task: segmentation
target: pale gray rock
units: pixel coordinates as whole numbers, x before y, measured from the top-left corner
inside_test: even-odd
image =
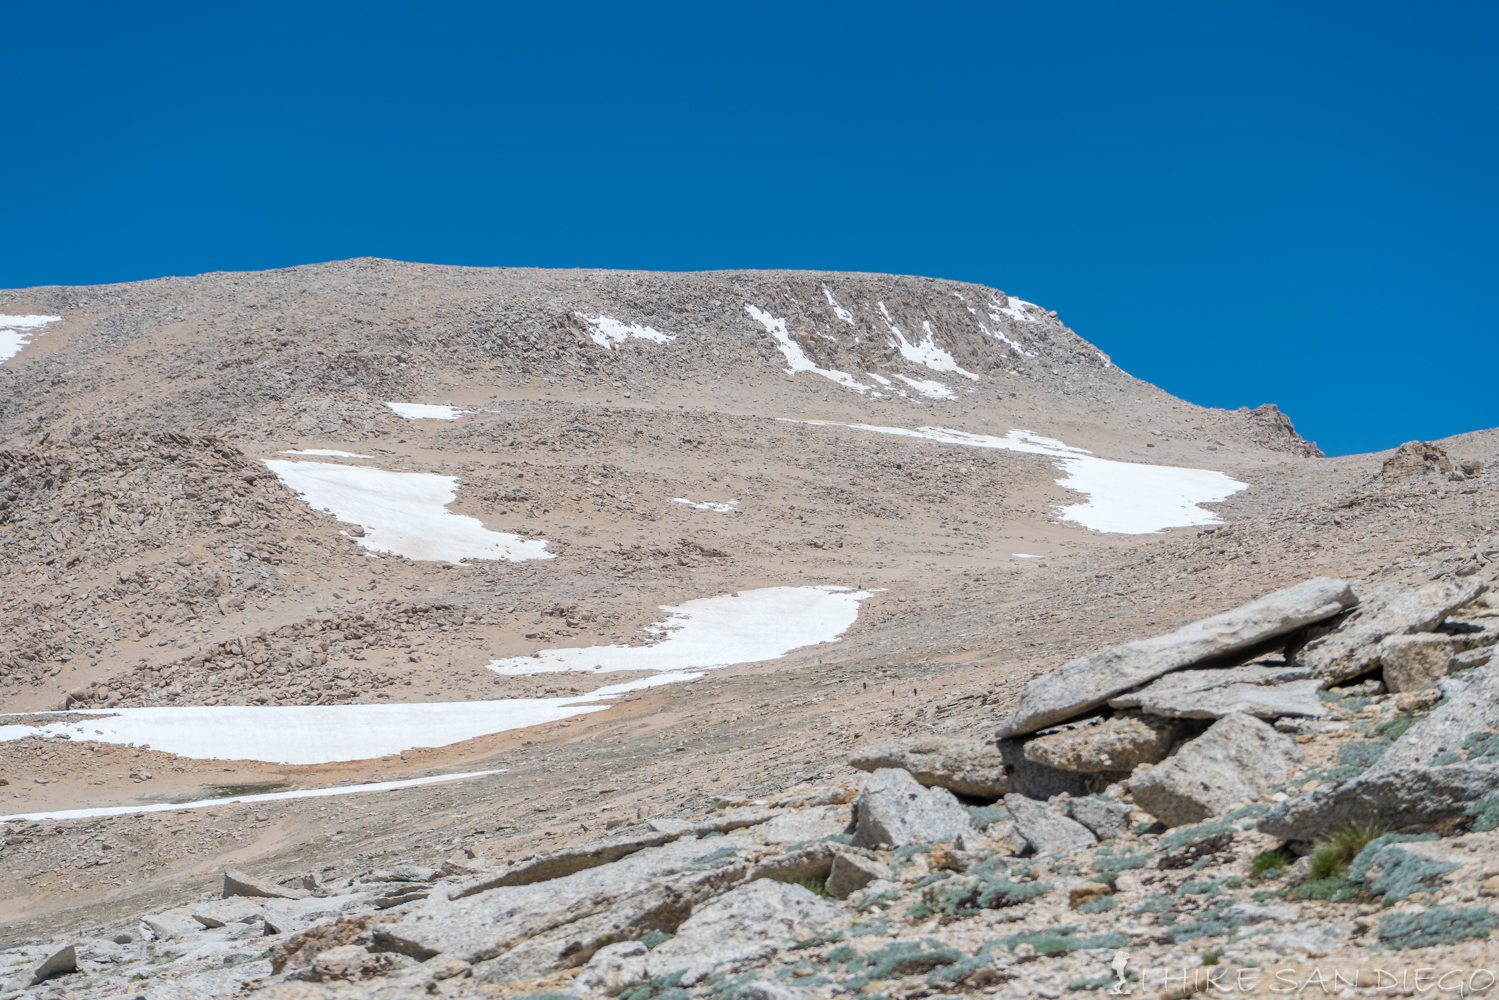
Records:
[[[761,843],[772,845],[793,844],[818,840],[847,832],[853,823],[853,809],[849,804],[835,804],[783,812],[771,819],[748,830],[747,833]]]
[[[855,844],[868,849],[884,843],[894,847],[917,843],[947,842],[972,829],[971,817],[946,788],[924,788],[906,770],[888,768],[875,771],[866,781],[855,804]]]
[[[1230,919],[1242,919],[1250,923],[1266,922],[1283,923],[1294,923],[1300,918],[1300,907],[1289,905],[1279,905],[1259,906],[1247,903],[1241,903],[1230,906],[1223,911],[1223,917]]]
[[[762,980],[740,987],[733,995],[733,1000],[806,1000],[811,995],[806,990],[780,983]]]
[[[750,807],[732,809],[719,816],[714,816],[693,824],[692,831],[699,838],[711,833],[727,833],[761,825],[769,822],[784,814],[786,810],[779,808]],[[808,805],[819,806],[827,803],[808,801]],[[809,800],[818,797],[809,795]],[[826,812],[818,815],[827,816]]]
[[[161,913],[144,915],[141,919],[141,937],[159,941],[169,941],[203,931],[203,925],[191,918],[191,909],[179,908]]]
[[[1087,796],[1069,800],[1067,805],[1071,817],[1090,831],[1101,841],[1122,837],[1129,832],[1129,817],[1131,810],[1129,806],[1120,802]]]
[[[68,943],[55,950],[33,969],[29,985],[34,987],[55,975],[70,973],[77,969],[77,956],[74,944]]]
[[[1381,664],[1384,683],[1389,691],[1395,693],[1419,690],[1429,684],[1433,684],[1453,671],[1457,645],[1451,637],[1436,633],[1391,636],[1380,643],[1375,654]]]
[[[646,961],[646,973],[652,977],[687,969],[680,985],[690,987],[721,965],[767,957],[803,938],[839,927],[846,921],[840,908],[800,886],[760,879],[735,889],[697,908],[678,928],[675,937],[650,951]]]
[[[874,858],[852,853],[845,853],[835,856],[825,887],[830,896],[837,899],[847,899],[851,894],[863,889],[878,880],[892,880],[892,872],[888,867]]]
[[[237,923],[251,923],[264,918],[264,908],[244,897],[204,901],[193,908],[192,918],[205,927],[214,928]]]
[[[1309,643],[1298,653],[1297,662],[1311,669],[1313,675],[1331,683],[1351,678],[1377,667],[1380,644],[1388,637],[1430,632],[1452,612],[1471,603],[1488,589],[1489,581],[1482,575],[1465,579],[1441,581],[1421,588],[1395,591],[1387,589],[1371,595],[1370,601],[1336,631]]]
[[[1294,742],[1262,721],[1246,715],[1231,714],[1213,724],[1203,735],[1183,746],[1175,755],[1129,782],[1136,805],[1170,827],[1196,823],[1225,811],[1229,805],[1242,799],[1258,797],[1286,780],[1303,755]]]
[[[678,839],[689,826],[681,821],[672,821],[666,829],[635,836],[616,838],[550,853],[485,876],[476,882],[462,886],[449,895],[456,899],[502,887],[527,885],[559,878],[613,862],[644,849],[658,846]]]
[[[998,736],[1009,737],[1032,733],[1104,704],[1108,699],[1168,673],[1212,659],[1247,650],[1354,607],[1358,600],[1345,581],[1318,577],[1275,592],[1239,608],[1190,624],[1170,634],[1119,646],[1073,660],[1054,671],[1030,681],[1021,696],[1019,706],[1001,724]]]
[[[238,870],[226,869],[224,873],[222,897],[226,899],[234,896],[268,898],[283,898],[292,899],[303,898],[309,895],[308,891],[298,888],[284,887],[268,881],[254,878]]]
[[[1062,731],[1038,736],[1026,742],[1022,751],[1028,761],[1054,769],[1075,772],[1127,772],[1142,763],[1154,763],[1164,759],[1185,730],[1182,724],[1165,719],[1129,712],[1079,725]]]
[[[638,941],[627,941],[608,945],[600,949],[580,971],[573,983],[582,990],[602,990],[611,992],[644,978],[648,949]]]
[[[1437,822],[1462,815],[1470,803],[1499,792],[1499,763],[1461,761],[1441,766],[1431,766],[1447,753],[1458,753],[1471,733],[1499,730],[1499,666],[1491,663],[1466,678],[1448,677],[1439,682],[1445,700],[1428,716],[1414,725],[1365,772],[1338,784],[1323,786],[1282,803],[1259,820],[1260,831],[1289,840],[1311,840],[1327,829],[1347,823],[1374,823],[1393,828]]]
[[[1004,805],[1014,818],[1015,828],[1037,854],[1064,854],[1090,847],[1097,843],[1097,837],[1087,828],[1076,821],[1051,810],[1044,804],[1018,794],[1012,794],[1004,798]]]
[[[1098,775],[1053,767],[1027,758],[1025,752],[1028,743],[1013,739],[997,739],[994,744],[1003,759],[1010,776],[1011,791],[1038,800],[1046,800],[1060,794],[1082,795],[1094,790],[1091,784]]]
[[[748,880],[768,878],[778,881],[789,882],[811,879],[828,880],[837,859],[843,855],[870,860],[874,859],[870,851],[833,842],[813,843],[795,851],[762,859],[750,869]]]
[[[424,960],[438,955],[473,963],[477,980],[490,983],[542,975],[564,960],[581,963],[592,957],[600,938],[635,939],[650,929],[671,933],[700,905],[741,880],[748,872],[747,862],[705,863],[705,858],[724,848],[748,850],[754,843],[742,833],[707,840],[683,839],[632,853],[616,861],[545,882],[495,888],[450,899],[439,892],[404,909],[397,920],[371,928],[376,946]]]
[[[1013,790],[1004,758],[993,744],[940,736],[929,736],[907,741],[891,741],[863,747],[850,756],[849,764],[866,772],[892,767],[906,770],[923,786],[940,786],[961,794],[987,798],[999,798]]]
[[[1111,699],[1110,706],[1117,708],[1137,708],[1151,715],[1179,718],[1214,719],[1237,713],[1268,719],[1288,717],[1322,718],[1329,713],[1317,696],[1325,683],[1315,679],[1294,680],[1287,683],[1260,683],[1255,676],[1257,667],[1223,671],[1193,670],[1165,676],[1143,689]],[[1299,668],[1303,677],[1308,672]]]

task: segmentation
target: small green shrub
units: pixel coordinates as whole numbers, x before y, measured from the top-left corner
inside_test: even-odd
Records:
[[[1375,727],[1375,732],[1393,741],[1397,740],[1419,720],[1414,713],[1402,712],[1383,722]]]
[[[1223,949],[1219,948],[1214,948],[1203,952],[1201,956],[1201,964],[1204,966],[1215,966],[1221,963],[1224,953]]]
[[[1272,878],[1284,873],[1285,869],[1294,861],[1294,857],[1287,851],[1276,849],[1262,852],[1254,857],[1250,863],[1250,874],[1257,878]]]
[[[1499,827],[1499,794],[1484,797],[1468,805],[1465,810],[1467,815],[1475,817],[1473,828],[1474,832],[1487,832]]]
[[[790,880],[790,884],[797,885],[808,890],[815,895],[823,897],[829,897],[826,887],[826,879],[811,877]]]
[[[1486,937],[1499,923],[1487,908],[1454,908],[1436,907],[1419,914],[1402,914],[1388,917],[1380,922],[1375,935],[1383,942],[1398,949],[1406,949],[1455,944],[1461,941]]]
[[[1134,909],[1134,914],[1159,914],[1167,912],[1174,903],[1174,897],[1169,894],[1153,894],[1145,899],[1141,904]]]
[[[1212,821],[1196,826],[1174,830],[1162,840],[1168,849],[1174,851],[1192,842],[1223,833],[1231,832],[1235,829],[1230,823],[1222,821]]]
[[[899,861],[907,860],[918,854],[928,854],[932,851],[930,845],[926,844],[913,844],[900,847],[892,852],[892,860]]]
[[[1360,883],[1364,881],[1369,871],[1378,861],[1379,856],[1387,846],[1398,843],[1432,841],[1438,838],[1434,834],[1409,835],[1392,833],[1384,835],[1369,842],[1348,867],[1348,876],[1351,882]]]
[[[1351,741],[1342,745],[1336,754],[1339,764],[1358,768],[1362,770],[1372,766],[1395,742],[1387,737],[1371,740]]]
[[[708,854],[693,859],[692,864],[697,865],[710,865],[738,856],[739,850],[735,848],[724,847],[715,850]]]
[[[653,949],[663,943],[672,939],[673,935],[659,931],[651,930],[640,935],[639,940],[648,950]]]
[[[1351,864],[1367,846],[1389,832],[1386,828],[1369,824],[1345,824],[1336,828],[1316,847],[1309,859],[1309,875],[1314,880],[1326,879],[1347,872]]]
[[[1319,846],[1309,855],[1308,874],[1311,880],[1322,880],[1338,874],[1343,867],[1335,852],[1327,846]]]
[[[1012,952],[1021,944],[1030,944],[1037,954],[1048,955],[1070,954],[1075,951],[1097,948],[1116,950],[1127,946],[1131,939],[1125,935],[1113,933],[1089,937],[1079,937],[1080,927],[1064,926],[1040,931],[1021,933],[1001,939],[999,943]]]
[[[1093,865],[1095,871],[1116,874],[1127,869],[1138,869],[1147,867],[1152,859],[1148,856],[1136,855],[1113,855],[1115,856],[1095,857]]]
[[[1288,895],[1302,900],[1320,900],[1330,902],[1342,902],[1358,896],[1359,889],[1348,881],[1346,874],[1340,872],[1331,876],[1319,879],[1310,879],[1296,886]]]
[[[1419,856],[1392,845],[1381,850],[1377,859],[1383,870],[1377,879],[1367,885],[1371,894],[1382,895],[1384,905],[1389,906],[1433,885],[1438,877],[1456,867],[1455,863],[1438,861]]]
[[[936,969],[965,961],[968,957],[959,951],[942,946],[939,942],[898,942],[860,957],[852,948],[840,948],[827,956],[828,964],[842,967],[852,976],[842,984],[846,990],[857,991],[870,982],[878,981],[930,972]]]
[[[1011,815],[1004,806],[998,804],[986,806],[970,806],[966,807],[975,827],[981,830],[986,828],[990,825],[1007,821],[1011,819]]]
[[[1090,915],[1108,912],[1114,910],[1118,904],[1117,899],[1112,896],[1101,896],[1082,902],[1077,908],[1077,912]]]

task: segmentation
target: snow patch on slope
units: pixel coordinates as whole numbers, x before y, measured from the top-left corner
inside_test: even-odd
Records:
[[[33,332],[48,324],[60,322],[62,318],[58,316],[27,315],[21,316],[0,314],[0,364],[19,353],[32,340]]]
[[[672,502],[686,505],[695,509],[708,510],[719,512],[737,512],[737,508],[740,502],[735,500],[724,503],[704,502],[695,502],[685,498],[674,498]]]
[[[615,345],[632,338],[645,340],[659,344],[669,343],[677,338],[651,327],[625,323],[607,315],[589,317],[581,313],[575,314],[590,327],[589,337],[598,345],[613,351]]]
[[[385,404],[397,414],[409,420],[424,419],[455,420],[473,411],[464,410],[448,405],[390,402]]]
[[[935,371],[956,373],[973,380],[979,380],[981,376],[961,368],[950,354],[935,343],[935,336],[929,321],[923,321],[924,339],[914,343],[908,340],[900,329],[895,325],[882,300],[878,306],[884,318],[888,331],[895,339],[889,342],[890,346],[898,349],[907,360]]]
[[[838,318],[850,326],[856,326],[854,315],[848,310],[840,305],[826,286],[823,286],[823,290],[829,304],[833,309]]]
[[[458,478],[426,473],[401,473],[363,467],[311,462],[267,461],[266,465],[290,488],[301,495],[312,507],[331,512],[337,519],[364,526],[367,535],[356,540],[370,550],[398,554],[414,560],[460,562],[465,559],[496,559],[514,562],[553,558],[544,539],[528,540],[516,535],[488,530],[478,519],[445,510],[455,497]]]
[[[933,380],[924,380],[914,379],[895,372],[895,377],[902,380],[918,392],[931,398],[942,399],[951,399],[956,397],[954,391],[943,383]]]
[[[502,674],[517,675],[570,671],[603,672],[627,671],[690,672],[779,658],[795,649],[837,640],[857,619],[859,603],[873,593],[832,586],[765,588],[689,601],[680,606],[661,606],[671,616],[643,630],[661,640],[648,646],[618,645],[547,649],[532,657],[516,657],[491,661],[488,668]]]
[[[815,425],[845,427],[875,433],[921,439],[939,443],[1040,455],[1055,459],[1067,475],[1056,484],[1088,496],[1086,502],[1057,508],[1060,518],[1100,532],[1132,534],[1156,533],[1167,528],[1223,523],[1216,514],[1197,505],[1222,501],[1248,486],[1216,471],[1113,461],[1095,457],[1090,452],[1025,430],[1011,429],[1003,438],[935,427],[906,428],[813,421],[789,421]]]
[[[789,366],[785,373],[794,377],[797,372],[806,371],[819,375],[845,387],[863,393],[868,391],[869,387],[860,383],[846,372],[821,368],[808,358],[800,346],[790,338],[784,318],[777,318],[747,302],[745,306],[748,313],[772,335]]]

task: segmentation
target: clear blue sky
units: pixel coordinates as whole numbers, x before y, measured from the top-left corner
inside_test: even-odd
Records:
[[[0,287],[110,282],[218,270],[257,269],[368,255],[436,263],[666,269],[801,268],[913,273],[983,282],[1043,304],[1135,374],[1199,404],[1229,407],[1275,402],[1330,453],[1362,451],[1499,424],[1496,215],[1496,6],[1476,3],[653,4],[273,3],[256,4],[16,4],[5,15]]]

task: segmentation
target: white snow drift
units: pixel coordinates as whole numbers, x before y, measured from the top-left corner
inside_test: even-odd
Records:
[[[787,374],[792,376],[801,371],[813,372],[836,383],[862,393],[868,391],[869,387],[860,383],[846,372],[821,368],[808,358],[800,346],[790,338],[784,318],[775,318],[769,313],[747,303],[745,307],[751,316],[764,327],[775,339],[781,352],[788,362]]]
[[[674,335],[669,335],[651,327],[637,324],[626,324],[612,317],[605,315],[589,317],[581,313],[575,314],[590,327],[589,336],[598,345],[613,351],[615,345],[632,338],[641,339],[660,344],[668,343],[676,339]]]
[[[1059,508],[1059,517],[1098,531],[1131,534],[1155,533],[1166,528],[1221,523],[1218,515],[1197,505],[1219,502],[1248,486],[1215,471],[1103,460],[1088,452],[1026,430],[1012,429],[1003,438],[935,427],[911,429],[873,425],[854,425],[820,421],[791,421],[826,426],[835,426],[969,447],[995,449],[1047,456],[1056,460],[1068,476],[1055,482],[1064,487],[1087,495],[1087,502]]]
[[[737,508],[740,502],[736,500],[729,501],[725,503],[703,502],[695,502],[686,498],[674,498],[672,502],[686,505],[695,509],[708,510],[719,512],[737,512]]]
[[[798,648],[838,640],[857,618],[859,603],[872,593],[837,586],[765,588],[689,601],[680,606],[662,606],[671,616],[644,631],[662,638],[654,644],[637,646],[619,645],[547,649],[533,656],[494,660],[487,666],[499,674],[518,675],[567,671],[696,671],[779,658]]]
[[[369,792],[379,792],[506,773],[506,769],[430,776],[412,779],[245,795],[233,798],[216,798],[177,803],[171,802],[26,813],[0,817],[0,822],[83,819],[146,813],[217,807],[233,804],[248,804],[291,799],[339,796]]]
[[[908,341],[903,332],[896,326],[884,303],[880,300],[878,307],[884,319],[889,334],[896,339],[888,342],[891,347],[897,349],[907,360],[935,371],[956,373],[973,380],[979,380],[981,376],[961,368],[950,354],[935,343],[935,336],[929,321],[923,321],[924,339],[915,343]],[[946,394],[952,396],[950,390]]]
[[[21,316],[0,314],[0,364],[19,353],[32,340],[33,332],[48,324],[62,321],[60,316],[27,315]]]
[[[327,449],[308,449],[306,450],[288,450],[280,452],[280,454],[303,456],[328,457],[337,457],[363,459],[370,459],[374,456],[346,452],[346,451]]]
[[[330,512],[338,519],[363,526],[367,534],[357,541],[373,551],[398,554],[414,560],[459,562],[465,559],[497,559],[515,562],[551,558],[545,538],[528,540],[513,534],[490,531],[478,519],[452,513],[445,507],[455,499],[458,478],[426,473],[392,472],[364,467],[312,462],[266,461],[266,465],[289,487],[303,496],[312,507]]]
[[[471,412],[447,405],[412,403],[386,402],[387,406],[399,415],[407,419],[424,419],[455,420]]]

